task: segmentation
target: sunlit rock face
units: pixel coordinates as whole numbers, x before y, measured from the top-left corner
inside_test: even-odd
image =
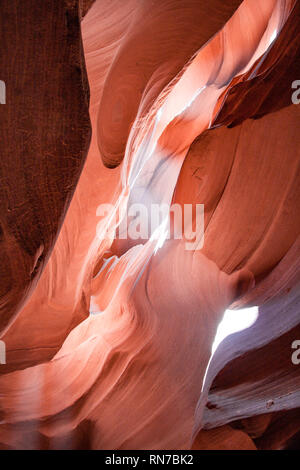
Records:
[[[4,0],[1,13],[6,40],[0,79],[6,83],[6,105],[1,105],[1,206],[0,327],[7,354],[0,368],[0,448],[9,449],[278,449],[298,447],[300,431],[300,366],[291,361],[293,341],[300,340],[299,239],[299,108],[293,82],[300,78],[299,2],[288,0],[201,1],[197,0],[129,0],[61,1],[59,9],[50,2],[27,2],[26,8],[15,0]],[[149,212],[155,203],[164,207],[204,204],[204,234],[199,232],[194,213],[190,229],[196,228],[195,243],[187,250],[187,239],[176,239],[176,222],[167,233],[165,219],[138,238],[129,236],[135,226],[132,210],[139,203]],[[254,306],[258,319],[242,331],[226,310],[239,309],[242,317]],[[225,332],[237,331],[216,347],[216,335],[225,310],[234,323]],[[127,221],[126,236],[117,235],[121,219]]]

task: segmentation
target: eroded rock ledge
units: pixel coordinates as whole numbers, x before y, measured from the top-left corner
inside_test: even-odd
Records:
[[[6,364],[0,364],[0,448],[67,449],[271,449],[293,448],[299,444],[300,373],[291,360],[291,341],[300,339],[299,284],[299,106],[292,103],[292,82],[299,78],[299,2],[288,0],[201,1],[197,0],[112,0],[43,2],[4,0],[0,6],[4,40],[0,78],[7,85],[6,105],[1,104],[0,221],[0,315],[1,339],[6,344]],[[201,250],[187,251],[183,240],[164,240],[164,233],[139,240],[114,240],[116,226],[109,217],[100,217],[99,205],[128,209],[134,204],[204,204],[204,243]],[[254,326],[226,338],[212,357],[211,347],[225,309],[258,306],[260,315]]]

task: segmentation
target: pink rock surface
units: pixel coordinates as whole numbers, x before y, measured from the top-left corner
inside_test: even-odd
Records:
[[[295,410],[300,407],[299,373],[290,361],[290,344],[300,331],[299,292],[299,107],[291,103],[291,86],[299,59],[298,3],[291,0],[200,1],[158,0],[96,0],[82,19],[81,29],[90,93],[91,142],[81,176],[78,169],[71,182],[63,178],[62,186],[71,206],[58,209],[61,225],[38,193],[31,210],[40,204],[39,214],[46,228],[50,216],[49,258],[36,277],[17,295],[12,289],[1,298],[3,309],[11,304],[10,318],[4,313],[2,341],[7,345],[7,361],[0,366],[0,448],[95,449],[244,449],[287,447],[300,430],[298,419],[283,437],[276,424],[282,410]],[[129,209],[134,204],[204,204],[204,243],[201,250],[186,250],[184,240],[164,240],[162,230],[159,244],[152,234],[142,240],[114,240],[116,224],[99,213],[100,204]],[[225,339],[212,357],[212,344],[226,308],[259,306],[259,318],[252,327]],[[17,250],[26,277],[26,253],[20,244]],[[19,197],[31,188],[28,181],[15,190]],[[28,226],[22,232],[24,240],[32,240]],[[76,109],[76,98],[67,97],[70,109]],[[71,138],[76,128],[66,128],[66,137]],[[40,189],[45,187],[41,173],[37,173]],[[82,4],[77,19],[90,7]],[[70,113],[75,125],[81,118]],[[273,361],[274,355],[281,358],[280,366]],[[82,145],[81,164],[84,160],[84,141]],[[40,256],[35,248],[31,259]],[[47,119],[41,115],[42,130]],[[4,240],[10,246],[8,230]],[[60,179],[50,172],[54,183]],[[53,155],[60,157],[58,146]],[[19,221],[12,220],[16,231]],[[52,138],[60,140],[59,132]]]

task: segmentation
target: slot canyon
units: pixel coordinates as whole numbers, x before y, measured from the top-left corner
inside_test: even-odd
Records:
[[[296,0],[1,0],[0,120],[0,450],[64,450],[300,450],[300,2]]]

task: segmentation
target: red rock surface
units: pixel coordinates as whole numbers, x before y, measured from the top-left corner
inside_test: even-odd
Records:
[[[1,339],[7,347],[6,364],[0,364],[0,449],[272,449],[295,448],[299,445],[300,367],[291,362],[292,342],[300,338],[299,241],[299,106],[292,104],[292,82],[299,77],[299,2],[288,0],[201,1],[197,0],[108,0],[45,2],[6,0],[0,5],[4,34],[1,75],[7,86],[7,104],[1,105],[0,222],[0,315]],[[100,215],[99,205],[109,203],[115,208],[130,208],[135,202],[150,207],[152,203],[204,204],[204,244],[200,250],[187,251],[183,240],[155,240],[153,235],[140,240],[114,240],[116,224]],[[227,337],[212,356],[211,349],[225,309],[259,306],[259,317],[252,327]]]

